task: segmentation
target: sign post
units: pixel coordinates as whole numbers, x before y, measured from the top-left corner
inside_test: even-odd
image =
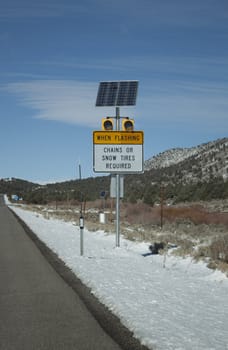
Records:
[[[120,247],[120,174],[139,173],[143,172],[143,131],[135,131],[127,132],[118,130],[116,131],[94,131],[93,136],[94,147],[93,162],[94,172],[106,172],[115,174],[116,184],[116,247]]]
[[[116,174],[116,247],[119,247],[120,245],[120,175],[118,174]],[[116,130],[119,131],[120,127],[120,111],[119,107],[116,107]]]
[[[93,136],[93,141],[94,145],[93,150],[93,167],[95,172],[108,172],[114,174],[116,179],[116,247],[120,247],[120,174],[140,173],[143,172],[143,132],[141,131],[134,132],[134,121],[125,117],[122,127],[124,131],[120,131],[120,106],[133,106],[136,104],[136,100],[138,87],[138,81],[117,81],[113,82],[100,82],[96,103],[96,106],[100,107],[105,106],[116,106],[116,114],[113,118],[116,119],[116,131],[113,131],[113,125],[112,118],[109,117],[102,121],[102,127],[104,131],[94,131]]]

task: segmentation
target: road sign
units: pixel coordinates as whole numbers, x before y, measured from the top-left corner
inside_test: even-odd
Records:
[[[139,173],[143,172],[143,131],[127,132],[113,132],[95,131],[93,134],[94,147],[93,166],[95,172],[105,173],[105,172],[117,174],[120,173],[124,174],[131,173]]]
[[[134,131],[130,132],[126,131],[94,131],[93,134],[93,143],[96,144],[137,144],[142,145],[143,143],[143,131]]]
[[[103,134],[103,138],[100,134],[94,134],[94,161],[93,163],[95,172],[105,172],[114,173],[116,177],[116,246],[119,247],[120,233],[120,173],[128,173],[143,172],[143,132],[137,139],[136,134],[130,135],[134,128],[134,122],[129,128],[129,123],[126,124],[124,129],[129,132],[128,135],[120,134]],[[121,81],[117,82],[100,82],[96,103],[96,106],[116,106],[116,131],[120,131],[120,106],[133,106],[136,104],[136,100],[138,87],[138,81]],[[107,130],[104,124],[103,129]],[[108,127],[109,131],[112,127]],[[109,156],[109,160],[105,159]]]

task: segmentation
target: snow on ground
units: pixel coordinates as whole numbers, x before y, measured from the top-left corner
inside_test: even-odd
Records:
[[[84,231],[84,255],[80,257],[80,232],[78,226],[55,219],[45,219],[39,214],[12,206],[13,210],[25,221],[41,240],[45,242],[73,271],[109,309],[119,317],[124,325],[126,325],[143,344],[152,349],[165,350],[228,350],[228,279],[221,272],[209,270],[203,263],[195,263],[189,258],[184,259],[171,256],[167,257],[163,268],[164,258],[159,255],[149,255],[144,258],[143,254],[148,253],[148,243],[138,243],[129,241],[121,237],[119,249],[115,247],[115,235],[108,235],[101,231],[95,232]]]

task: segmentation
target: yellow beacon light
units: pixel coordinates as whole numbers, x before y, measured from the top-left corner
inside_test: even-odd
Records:
[[[122,130],[125,131],[133,131],[134,129],[134,121],[133,119],[125,118],[122,121]]]
[[[108,117],[104,118],[102,120],[102,130],[108,131],[112,131],[114,128],[114,122],[112,118]]]

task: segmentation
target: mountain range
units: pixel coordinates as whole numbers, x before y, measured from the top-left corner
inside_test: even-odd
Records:
[[[124,186],[124,200],[133,202],[141,200],[149,204],[154,203],[160,196],[160,190],[161,186],[166,187],[166,197],[175,198],[175,201],[192,200],[209,200],[215,198],[228,198],[228,138],[220,139],[189,148],[176,148],[165,151],[145,161],[143,174],[139,174],[125,175]],[[16,194],[29,202],[37,203],[53,201],[71,200],[76,200],[80,201],[82,197],[87,200],[94,200],[100,197],[100,193],[104,191],[108,194],[110,191],[110,175],[78,180],[74,180],[44,185],[40,185],[23,180],[13,178],[7,179],[0,179],[0,193]]]

